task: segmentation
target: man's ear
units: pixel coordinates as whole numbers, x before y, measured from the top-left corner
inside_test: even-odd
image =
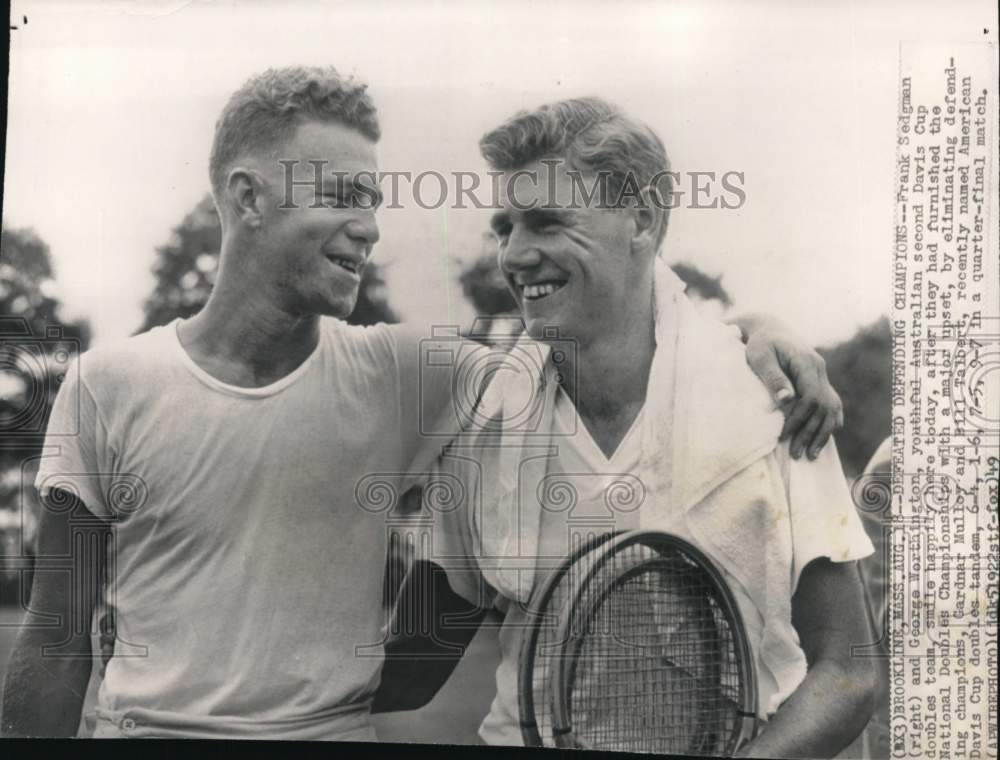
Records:
[[[226,188],[226,202],[235,219],[255,229],[261,227],[263,214],[262,179],[256,171],[242,167],[235,167],[228,173]]]
[[[641,193],[636,204],[631,210],[633,216],[634,226],[632,241],[632,250],[636,252],[650,250],[655,250],[661,222],[662,211],[657,207],[646,189]]]

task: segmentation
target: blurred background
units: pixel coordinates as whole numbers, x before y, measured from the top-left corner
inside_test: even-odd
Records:
[[[482,133],[521,107],[593,93],[617,102],[662,135],[676,171],[743,172],[747,202],[738,210],[680,208],[672,212],[665,254],[699,302],[724,317],[743,311],[768,311],[820,349],[845,407],[845,427],[836,437],[846,477],[854,479],[889,431],[890,334],[888,320],[898,41],[983,39],[983,3],[879,2],[740,2],[504,3],[262,3],[153,1],[13,2],[0,290],[0,673],[29,587],[36,502],[31,487],[48,411],[71,354],[198,312],[212,289],[221,233],[208,190],[207,165],[214,121],[232,90],[268,65],[332,64],[369,82],[382,119],[381,169],[400,171],[483,171],[475,144]],[[476,315],[505,315],[514,307],[499,277],[484,210],[418,209],[412,204],[380,211],[381,240],[367,272],[352,323],[407,320],[468,326]],[[417,716],[386,719],[386,738],[471,741],[475,722],[454,717],[484,713],[492,683],[490,643],[477,640],[478,652],[441,697]]]

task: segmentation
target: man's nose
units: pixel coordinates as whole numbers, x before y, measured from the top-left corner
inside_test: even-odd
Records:
[[[535,267],[541,262],[542,255],[533,236],[528,233],[515,230],[511,234],[505,246],[501,246],[499,252],[499,265],[502,272],[513,273],[519,270]]]
[[[346,230],[349,237],[367,246],[372,246],[380,239],[380,233],[376,218],[373,211],[362,211],[353,219],[348,224]]]

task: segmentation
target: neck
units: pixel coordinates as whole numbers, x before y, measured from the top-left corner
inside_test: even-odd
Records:
[[[587,345],[579,346],[575,357],[570,357],[563,379],[563,388],[574,402],[579,413],[586,418],[603,418],[620,416],[630,410],[637,411],[645,400],[655,345],[655,326],[651,295],[633,315],[617,321],[619,327]],[[652,293],[651,282],[648,290]]]
[[[239,257],[227,252],[224,244],[222,262],[212,294],[202,311],[181,325],[179,334],[182,344],[192,358],[204,369],[222,381],[238,385],[260,386],[269,384],[290,373],[312,353],[319,341],[319,316],[291,314],[278,307],[267,293],[260,292],[259,280],[243,269]]]

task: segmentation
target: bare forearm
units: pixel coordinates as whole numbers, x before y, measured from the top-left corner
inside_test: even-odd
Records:
[[[22,629],[17,638],[10,660],[4,685],[0,727],[4,736],[64,737],[76,735],[91,668],[89,643],[79,645],[71,652],[60,647],[59,656],[44,653],[42,648],[55,643],[51,635],[40,636],[37,631]]]
[[[878,670],[871,661],[857,658],[851,654],[853,645],[870,639],[859,572],[855,562],[832,562],[825,558],[817,558],[804,567],[792,603],[792,622],[799,636],[808,664],[808,671],[804,680],[765,727],[760,737],[748,747],[745,757],[833,757],[860,734],[873,712]]]
[[[106,567],[106,546],[110,539],[110,528],[106,522],[98,520],[73,493],[56,490],[43,499],[44,508],[39,517],[37,563],[56,558],[60,565],[69,556],[72,565],[63,572],[35,572],[31,596],[33,612],[26,616],[12,652],[3,691],[0,731],[6,735],[56,737],[76,735],[92,665],[91,633],[93,613]]]
[[[758,737],[739,755],[746,757],[832,757],[853,741],[864,728],[873,711],[875,686],[871,668],[860,665],[848,671],[833,663],[820,662],[811,668],[806,678],[793,695],[783,704]]]

